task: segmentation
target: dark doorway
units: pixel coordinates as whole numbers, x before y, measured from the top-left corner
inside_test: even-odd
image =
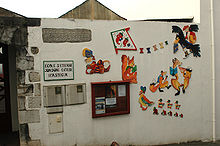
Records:
[[[12,122],[11,107],[10,94],[9,75],[9,53],[8,46],[4,44],[0,43],[0,145],[16,145],[16,146],[20,145],[19,142],[19,133],[20,132],[16,131],[13,132],[12,127]]]
[[[8,52],[7,45],[1,44],[0,45],[0,120],[1,118],[0,123],[1,127],[0,129],[0,133],[3,133],[10,132],[12,127],[11,124],[11,118],[10,101],[10,95],[9,78],[8,60]]]

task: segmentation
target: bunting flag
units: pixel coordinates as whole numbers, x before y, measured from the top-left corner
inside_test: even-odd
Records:
[[[145,48],[147,49],[147,53],[150,54],[151,53],[150,48]]]
[[[127,28],[126,28],[118,30],[111,32],[112,39],[113,41],[113,46],[114,44],[116,54],[118,54],[118,50],[131,50],[136,51],[137,49],[128,31],[130,30],[130,27],[129,27]]]
[[[143,54],[144,53],[143,49],[145,48],[140,48],[140,54]]]
[[[156,45],[157,44],[153,45],[154,51],[157,51],[158,49]]]
[[[154,44],[152,47],[148,47],[146,48],[147,52],[147,54],[150,54],[152,49],[154,51],[155,51],[159,50],[157,46],[157,44]],[[159,48],[161,49],[165,48],[165,44],[167,46],[168,45],[168,41],[164,41],[164,42],[157,43],[159,44]],[[142,48],[140,48],[140,53],[143,53]]]
[[[160,45],[160,49],[163,49],[164,47],[163,42],[160,42],[159,45]]]

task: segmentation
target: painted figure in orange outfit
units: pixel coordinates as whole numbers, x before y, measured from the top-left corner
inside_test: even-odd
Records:
[[[168,90],[171,86],[171,84],[170,86],[167,80],[167,77],[169,76],[163,77],[165,76],[167,72],[161,71],[161,73],[158,77],[158,79],[156,83],[151,83],[149,89],[151,90],[149,91],[156,92],[156,91],[158,88],[160,92],[165,92],[160,88],[164,88],[167,87]]]

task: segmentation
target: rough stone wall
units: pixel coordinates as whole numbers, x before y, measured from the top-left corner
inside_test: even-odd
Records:
[[[28,45],[27,42],[27,26],[40,26],[40,19],[15,18],[9,17],[1,17],[0,22],[0,43],[6,44],[10,47],[14,48],[14,51],[16,51],[16,71],[17,81],[15,81],[17,86],[17,97],[18,109],[19,127],[20,139],[21,145],[41,145],[39,140],[31,140],[30,135],[29,137],[28,123],[40,123],[40,115],[39,110],[41,106],[41,97],[40,99],[41,94],[40,76],[38,72],[34,71],[34,56],[27,56],[28,53],[26,49]],[[25,79],[28,75],[29,84],[26,84],[27,81]],[[36,48],[33,48],[33,51],[37,52]]]

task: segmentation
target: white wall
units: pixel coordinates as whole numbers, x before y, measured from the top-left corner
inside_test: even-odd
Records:
[[[48,115],[45,108],[42,106],[40,112],[41,123],[29,124],[29,127],[31,139],[40,139],[43,145],[71,145],[78,144],[83,145],[110,144],[114,139],[120,144],[148,145],[157,144],[175,143],[198,140],[211,140],[212,136],[212,82],[210,37],[209,33],[210,27],[209,23],[201,23],[197,35],[201,50],[201,57],[194,57],[191,55],[188,59],[183,59],[183,54],[181,47],[177,54],[173,54],[173,43],[175,36],[172,32],[172,25],[177,25],[182,28],[186,23],[134,22],[112,21],[67,20],[65,19],[42,19],[40,27],[33,27],[28,29],[29,35],[28,39],[29,43],[29,50],[32,46],[40,48],[40,53],[34,56],[35,66],[35,70],[41,72],[41,82],[42,86],[49,85],[59,85],[81,83],[86,83],[87,91],[87,104],[66,106],[63,113],[64,123],[64,132],[56,134],[49,134],[48,125]],[[136,64],[138,68],[138,84],[131,84],[130,89],[130,106],[131,110],[130,114],[93,119],[91,108],[91,82],[106,81],[112,80],[113,81],[122,80],[121,73],[121,55],[134,56]],[[156,79],[161,70],[169,72],[169,66],[172,66],[172,59],[176,57],[183,63],[183,67],[192,67],[192,75],[189,86],[186,90],[186,93],[178,96],[173,96],[176,92],[172,86],[169,90],[164,89],[165,93],[152,93],[148,88],[153,79]],[[92,41],[84,43],[43,43],[41,28],[67,28],[69,29],[80,28],[92,29]],[[170,43],[165,48],[149,54],[140,54],[139,51],[120,51],[116,56],[110,33],[111,32],[125,27],[130,27],[130,34],[135,43],[138,48],[145,47],[143,48],[151,47],[155,44],[166,40]],[[141,110],[138,102],[140,86],[146,86],[147,90],[145,95],[151,100],[155,101],[157,107],[157,101],[160,97],[165,101],[169,99],[173,102],[177,100],[181,103],[181,111],[184,115],[184,118],[180,118],[157,115],[153,115],[153,106],[144,111]],[[75,79],[67,81],[43,81],[43,60],[74,60],[74,73]],[[109,72],[101,74],[86,75],[85,70],[86,64],[82,55],[82,49],[87,47],[93,50],[96,59],[111,60],[111,68]],[[172,77],[169,74],[169,82]]]

